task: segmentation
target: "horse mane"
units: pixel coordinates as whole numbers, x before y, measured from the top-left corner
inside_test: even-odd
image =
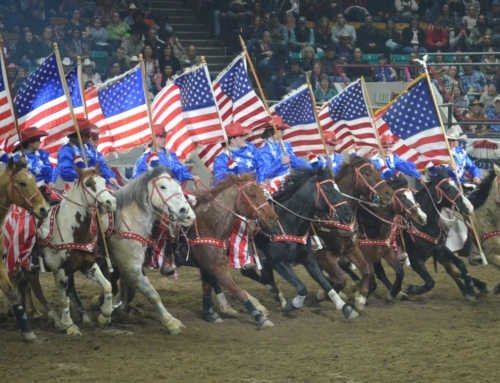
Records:
[[[92,174],[94,174],[100,177],[102,177],[102,174],[99,172],[93,167],[89,168],[86,168],[82,170],[82,175],[78,178],[77,183],[81,183],[86,177]]]
[[[394,190],[395,190],[408,187],[408,181],[401,172],[399,174],[387,180],[388,185]]]
[[[480,207],[485,204],[489,196],[493,182],[497,176],[494,171],[490,171],[487,177],[478,185],[474,191],[470,193],[467,197],[472,204],[475,210]]]
[[[243,174],[239,176],[234,174],[229,174],[221,181],[214,187],[208,191],[204,191],[197,193],[195,193],[196,197],[196,205],[207,203],[213,201],[215,197],[228,188],[234,185],[238,186],[246,183],[255,181],[255,178],[253,174],[247,173],[249,174]]]
[[[353,168],[357,168],[365,164],[370,162],[370,160],[362,157],[353,157],[351,156],[347,161],[342,164],[338,172],[335,176],[334,179],[337,181],[344,178],[348,173],[352,171]]]
[[[317,181],[322,181],[328,179],[331,173],[327,170],[319,169],[317,175],[315,171],[306,167],[301,167],[301,168],[294,170],[285,183],[281,190],[276,193],[273,198],[279,202],[287,200],[293,196],[300,188],[312,178],[315,177]]]
[[[133,203],[137,203],[142,210],[148,210],[148,185],[151,180],[165,174],[172,177],[172,173],[168,168],[160,166],[150,171],[144,173],[139,177],[133,180],[115,193],[117,211],[124,208]]]

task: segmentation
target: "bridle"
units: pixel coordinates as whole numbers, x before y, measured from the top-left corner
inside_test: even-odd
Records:
[[[345,204],[347,205],[347,201],[342,201],[334,205],[330,202],[321,186],[326,183],[331,183],[333,188],[335,189],[335,181],[331,179],[327,179],[327,180],[320,181],[316,181],[317,195],[315,203],[315,209],[317,208],[319,201],[320,194],[326,204],[329,206],[330,210],[330,214],[337,216],[336,209],[341,206]]]
[[[402,202],[398,195],[399,193],[403,194],[406,192],[413,193],[413,189],[406,187],[402,187],[404,188],[400,188],[393,191],[393,197],[397,197],[393,199],[393,208],[395,212],[396,210],[396,200],[399,204],[401,209],[407,216],[411,216],[416,209],[420,208],[420,204],[416,202],[410,206],[408,207]]]
[[[172,194],[165,198],[162,194],[157,184],[158,181],[162,179],[166,179],[168,181],[173,181],[173,177],[166,175],[162,175],[157,177],[152,180],[152,188],[150,200],[151,200],[152,202],[155,191],[157,192],[163,204],[163,205],[168,207],[168,201],[173,198],[177,196],[181,196],[184,194],[181,192],[177,191],[172,193]]]
[[[436,192],[438,200],[437,202],[438,204],[442,201],[443,195],[451,204],[453,208],[456,204],[456,200],[462,195],[459,191],[457,194],[453,199],[448,196],[441,188],[441,184],[447,181],[451,183],[453,179],[449,178],[446,178],[442,180],[436,185]]]
[[[256,206],[251,200],[248,195],[245,191],[245,188],[250,185],[254,185],[256,186],[258,185],[256,181],[250,181],[240,186],[238,186],[238,191],[239,193],[236,205],[236,209],[237,211],[241,203],[241,199],[242,195],[243,197],[247,202],[251,208],[254,212],[252,219],[255,220],[259,218],[261,213],[261,209],[265,208],[264,207],[269,205],[269,202],[267,201],[259,206]]]
[[[98,174],[90,174],[79,182],[81,185],[83,193],[83,196],[87,205],[87,207],[93,207],[99,203],[98,198],[102,193],[107,192],[111,193],[111,190],[104,188],[96,193],[95,196],[85,185],[85,179],[90,178],[88,177],[95,178],[100,177],[100,175]],[[72,202],[76,204],[78,204],[76,202],[69,200]],[[89,196],[91,200],[91,202],[89,202],[89,201]]]
[[[367,162],[359,167],[355,167],[356,174],[356,178],[355,189],[357,190],[360,179],[363,182],[370,192],[368,199],[373,202],[378,202],[379,196],[378,192],[376,190],[380,185],[386,182],[386,181],[382,179],[382,180],[377,183],[373,186],[369,183],[363,175],[361,171],[364,167],[368,166],[374,169],[375,167],[371,162]]]
[[[31,213],[33,210],[34,212],[34,207],[31,201],[37,196],[42,194],[41,193],[40,191],[37,187],[33,195],[32,195],[28,198],[21,190],[17,183],[15,181],[16,177],[23,174],[28,175],[32,175],[32,174],[28,169],[24,169],[15,174],[11,176],[10,177],[11,189],[12,195],[14,192],[14,187],[25,202],[26,204],[26,210]]]

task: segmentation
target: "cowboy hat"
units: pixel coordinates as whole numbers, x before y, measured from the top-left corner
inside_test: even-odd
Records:
[[[235,137],[242,136],[249,134],[251,130],[252,129],[243,127],[240,123],[229,123],[225,128],[227,138],[231,138]]]
[[[92,66],[93,69],[95,69],[95,64],[94,62],[89,60],[90,59],[85,59],[83,63],[83,67],[90,66]]]
[[[62,65],[67,66],[71,66],[73,63],[70,58],[66,57],[62,60]]]
[[[131,63],[132,62],[139,62],[139,58],[137,56],[133,56],[131,57],[129,62]]]
[[[448,140],[464,140],[468,137],[464,134],[461,135],[459,129],[456,127],[452,127],[446,132],[446,136]]]
[[[88,120],[89,119],[83,118],[77,118],[76,121],[81,135],[82,134],[91,134],[92,132],[92,127],[97,127]],[[76,128],[74,131],[69,133],[68,135],[76,134]]]
[[[128,10],[134,10],[138,9],[134,3],[130,3],[129,8],[128,6]]]
[[[338,35],[339,40],[341,38],[347,38],[352,39],[352,36],[346,31],[344,31],[342,32]]]
[[[481,107],[484,108],[484,103],[476,99],[476,100],[473,101],[471,105],[473,106],[477,106],[476,105]]]
[[[335,133],[331,132],[324,132],[323,134],[325,141],[326,144],[332,145],[336,145],[340,143],[340,140],[337,139]]]
[[[283,120],[283,118],[279,116],[273,116],[272,118],[276,127],[277,130],[283,130],[288,129],[291,127],[289,125],[284,123]],[[273,129],[273,125],[270,123],[266,123],[265,127],[265,130]]]
[[[382,146],[391,146],[395,144],[397,140],[396,139],[393,135],[385,135],[380,138],[380,139]]]
[[[174,132],[171,130],[167,131],[165,130],[165,126],[161,124],[153,124],[153,129],[156,137],[165,137],[169,136]]]
[[[242,5],[242,6],[247,4],[247,3],[241,0],[234,0],[229,3],[229,7],[230,7],[234,5]]]
[[[28,143],[49,135],[49,133],[40,130],[36,127],[30,127],[25,129],[20,132],[20,142],[17,143],[18,146],[21,143]]]
[[[17,65],[13,64],[15,63],[10,63],[7,67],[8,71],[10,69],[16,69],[16,70],[18,69]]]

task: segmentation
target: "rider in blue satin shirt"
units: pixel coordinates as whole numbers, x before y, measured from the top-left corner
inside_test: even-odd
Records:
[[[481,184],[481,172],[474,162],[471,160],[466,151],[459,146],[459,140],[466,139],[466,135],[460,135],[460,134],[457,128],[450,128],[447,133],[447,136],[454,161],[452,165],[448,166],[448,172],[450,177],[456,180],[455,170],[457,172],[461,185],[465,182],[464,176],[465,170],[472,177],[475,184]]]

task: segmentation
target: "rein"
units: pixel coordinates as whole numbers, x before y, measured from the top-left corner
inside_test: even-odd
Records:
[[[24,169],[10,177],[11,191],[12,195],[14,192],[14,188],[18,192],[26,204],[26,209],[28,212],[32,212],[34,210],[34,206],[31,202],[35,197],[41,194],[40,190],[36,187],[36,192],[28,198],[25,195],[21,190],[17,183],[15,181],[16,177],[23,174],[30,175],[32,175],[30,171],[28,169]]]
[[[378,196],[378,192],[376,190],[377,187],[386,182],[386,181],[382,179],[382,180],[377,183],[373,186],[372,187],[363,175],[362,176],[361,169],[367,166],[372,167],[370,168],[375,168],[375,167],[371,162],[367,162],[358,168],[355,167],[356,177],[355,189],[357,190],[358,188],[359,180],[361,179],[370,192],[368,199],[371,200],[377,196]]]
[[[453,200],[446,195],[441,189],[440,186],[443,182],[448,181],[452,182],[452,178],[446,178],[442,180],[436,185],[436,189],[437,197],[440,199],[437,201],[438,205],[442,200],[442,197],[445,196],[445,197],[451,204],[452,206],[452,210],[456,205],[456,199],[461,196],[461,193],[458,193]],[[441,214],[441,213],[434,202],[434,201],[429,189],[427,187],[426,183],[422,183],[425,189],[429,195],[430,198],[433,206],[435,210],[441,218],[442,219],[446,221],[453,222],[456,220],[450,219],[449,219]]]

